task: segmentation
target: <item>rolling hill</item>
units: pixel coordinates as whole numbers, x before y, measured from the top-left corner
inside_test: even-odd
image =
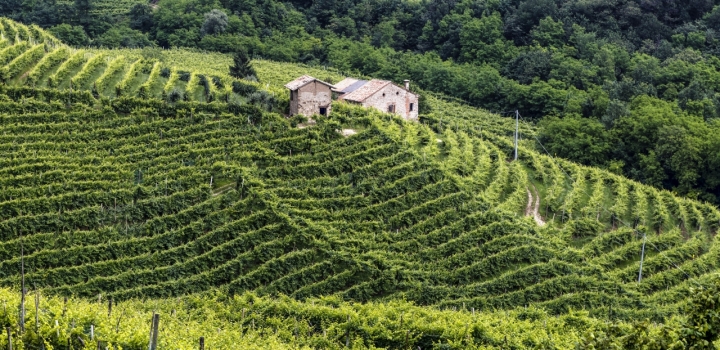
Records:
[[[680,314],[693,287],[712,284],[718,273],[720,212],[716,207],[652,188],[600,169],[585,167],[536,151],[533,125],[522,124],[518,161],[512,161],[514,121],[430,94],[427,99],[433,110],[411,124],[386,114],[338,103],[331,118],[319,118],[314,126],[305,128],[279,114],[288,101],[281,85],[305,72],[329,80],[341,78],[336,71],[256,60],[260,83],[234,80],[223,71],[231,60],[224,55],[174,50],[152,55],[140,50],[80,50],[67,47],[38,29],[2,19],[0,110],[0,267],[0,285],[19,289],[21,249],[26,283],[48,295],[109,298],[131,308],[147,298],[171,308],[173,298],[206,298],[210,295],[249,295],[271,305],[279,295],[288,296],[268,314],[278,316],[276,327],[265,317],[262,326],[277,333],[284,320],[299,316],[279,309],[310,308],[322,301],[348,310],[369,302],[381,309],[397,304],[427,315],[427,322],[443,315],[460,323],[446,328],[467,335],[469,325],[460,319],[484,312],[483,324],[510,312],[525,327],[539,327],[539,322],[566,322],[581,309],[583,322],[651,320],[661,322]],[[462,341],[463,335],[412,338],[408,335],[392,335],[393,342],[384,345],[382,336],[369,332],[357,344],[398,347]],[[303,345],[318,346],[323,328],[310,327]],[[485,344],[478,332],[471,344],[504,345],[496,327]],[[290,344],[300,336],[285,327],[277,342]],[[586,324],[564,334],[569,345],[590,325]],[[337,329],[330,346],[341,346],[350,337]],[[354,129],[355,135],[343,138],[341,129]],[[427,334],[451,332],[440,326]],[[238,322],[236,313],[222,322]],[[527,306],[539,315],[527,317]],[[331,324],[341,324],[347,312]],[[642,253],[642,280],[638,281]]]

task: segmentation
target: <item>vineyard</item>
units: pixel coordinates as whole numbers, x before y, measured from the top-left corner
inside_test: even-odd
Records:
[[[59,345],[73,332],[87,336],[87,328],[69,326],[70,321],[107,332],[103,339],[130,348],[147,347],[147,326],[151,310],[178,318],[168,323],[192,333],[160,335],[169,344],[186,344],[191,337],[215,334],[222,324],[228,329],[214,339],[259,348],[277,346],[340,347],[344,345],[425,348],[444,343],[453,348],[487,345],[502,347],[539,347],[548,342],[565,349],[595,322],[649,320],[660,322],[679,315],[694,287],[713,284],[720,266],[720,246],[714,239],[720,224],[720,211],[712,205],[675,196],[599,169],[584,167],[535,151],[534,127],[522,124],[518,161],[512,161],[514,121],[430,94],[426,97],[433,110],[416,123],[408,123],[388,115],[338,102],[331,118],[318,118],[316,126],[303,129],[277,112],[288,102],[281,85],[304,72],[332,81],[342,75],[329,70],[263,61],[254,62],[261,82],[237,81],[221,71],[231,60],[173,49],[160,58],[144,57],[142,50],[79,50],[67,47],[38,29],[4,20],[0,96],[0,273],[0,286],[19,289],[23,263],[25,284],[54,297],[43,312],[43,339]],[[127,310],[124,322],[108,316],[107,305],[93,303],[99,296]],[[62,311],[62,296],[74,296],[78,305],[72,317]],[[354,129],[355,136],[342,137],[341,129]],[[9,290],[2,299],[17,304]],[[5,312],[6,325],[18,323]],[[206,323],[191,321],[194,316],[209,319]],[[110,332],[117,321],[124,331]],[[62,327],[52,324],[63,313]],[[194,315],[190,305],[205,308]],[[538,329],[528,336],[522,329]]]
[[[0,73],[0,77],[7,85],[40,89],[52,89],[77,92],[87,91],[97,100],[104,98],[112,99],[127,97],[175,102],[179,101],[208,103],[214,101],[239,104],[253,98],[252,93],[264,87],[263,93],[268,96],[283,93],[282,89],[265,87],[255,82],[234,80],[224,71],[207,64],[208,55],[197,53],[184,54],[183,62],[176,65],[177,60],[175,50],[168,51],[162,57],[148,57],[142,50],[90,50],[70,48],[62,44],[55,38],[36,27],[29,27],[7,20],[0,20],[5,30],[4,38],[0,43],[0,62],[4,65]],[[213,55],[220,58],[225,59],[224,55]]]
[[[158,348],[197,349],[201,336],[207,348],[222,349],[242,348],[247,349],[340,349],[350,347],[358,349],[375,347],[406,348],[411,344],[422,349],[430,349],[437,344],[445,344],[447,348],[475,349],[492,347],[515,348],[571,348],[585,337],[584,331],[602,326],[602,322],[582,312],[575,312],[562,317],[554,317],[537,308],[479,313],[471,310],[438,310],[417,306],[401,301],[359,304],[346,302],[334,297],[314,298],[303,303],[287,297],[272,298],[246,293],[230,298],[219,295],[191,296],[173,300],[133,301],[114,303],[104,299],[91,301],[78,299],[49,298],[31,293],[32,301],[28,302],[27,342],[21,344],[13,333],[14,349],[22,345],[30,349],[41,341],[48,348],[105,348],[142,349],[148,347],[148,322],[154,313],[161,315],[159,321]],[[9,290],[0,290],[0,297],[9,305],[19,305],[19,295]],[[17,327],[16,323],[5,314],[3,320],[5,324]],[[35,328],[35,300],[39,301],[37,327]],[[658,335],[659,327],[651,327],[649,336]],[[0,341],[0,345],[8,346],[4,336]],[[527,329],[538,329],[534,333]]]
[[[143,4],[147,3],[146,1],[136,0],[97,0],[92,2],[93,8],[91,12],[94,14],[103,15],[123,15],[127,14],[134,5],[139,4]],[[70,6],[74,5],[74,0],[58,0],[58,3]]]

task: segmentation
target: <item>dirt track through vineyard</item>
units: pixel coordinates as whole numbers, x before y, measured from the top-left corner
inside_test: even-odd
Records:
[[[533,197],[533,194],[528,187],[527,191],[528,195],[528,200],[525,211],[525,216],[532,216],[536,223],[540,226],[544,226],[545,222],[539,213],[540,205],[540,196],[537,190],[533,184],[533,190],[535,194]]]

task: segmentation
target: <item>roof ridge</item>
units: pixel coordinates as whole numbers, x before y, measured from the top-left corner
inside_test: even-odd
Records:
[[[334,88],[334,85],[331,84],[306,74],[286,84],[285,83],[285,87],[291,90],[296,90],[314,81],[316,81],[328,86],[331,88]]]

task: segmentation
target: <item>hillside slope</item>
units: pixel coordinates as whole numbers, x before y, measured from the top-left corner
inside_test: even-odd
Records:
[[[190,72],[186,83],[179,76],[186,67],[145,59],[136,51],[75,51],[58,43],[31,44],[36,40],[8,42],[1,52],[5,84],[0,89],[0,149],[6,156],[0,159],[0,285],[19,287],[21,245],[24,253],[26,283],[53,295],[104,296],[119,300],[135,298],[162,298],[219,290],[228,294],[286,295],[299,300],[330,294],[353,302],[405,300],[421,305],[482,310],[508,310],[533,304],[557,315],[583,308],[597,318],[658,320],[677,314],[686,301],[690,287],[710,283],[718,274],[718,244],[714,236],[720,224],[720,211],[710,205],[678,197],[598,169],[584,167],[531,151],[533,127],[523,126],[519,161],[511,162],[513,121],[430,96],[433,111],[414,124],[366,109],[336,103],[331,119],[320,119],[312,128],[296,128],[295,122],[267,110],[250,95],[236,94],[238,83],[207,63]],[[279,84],[301,73],[322,74],[318,69],[256,61],[262,84],[246,82],[243,86],[270,88],[283,105]],[[185,100],[169,101],[163,91],[184,90]],[[343,138],[337,130],[351,128],[359,133]],[[181,62],[182,51],[163,54]],[[640,255],[644,245],[642,280],[639,284]]]

